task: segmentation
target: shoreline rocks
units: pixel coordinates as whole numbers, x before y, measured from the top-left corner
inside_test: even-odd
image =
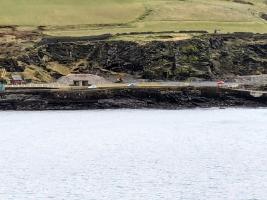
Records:
[[[187,87],[172,89],[143,89],[138,88],[126,89],[107,89],[62,91],[54,90],[32,90],[10,91],[0,94],[0,110],[77,110],[100,109],[115,109],[124,108],[139,109],[144,108],[167,109],[198,108],[221,107],[267,107],[267,94],[260,96],[253,96],[250,92],[221,88],[205,87],[201,88]]]

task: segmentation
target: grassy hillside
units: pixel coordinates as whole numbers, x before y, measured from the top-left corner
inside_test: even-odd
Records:
[[[47,33],[54,35],[77,35],[124,32],[143,31],[199,30],[207,30],[211,32],[215,29],[219,29],[223,32],[245,31],[260,32],[267,32],[267,22],[259,16],[267,11],[267,0],[103,0],[99,1],[93,0],[0,0],[0,25],[18,25],[32,27],[41,25],[46,27]]]

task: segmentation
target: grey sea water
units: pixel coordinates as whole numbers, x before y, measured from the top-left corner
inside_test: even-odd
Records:
[[[0,112],[0,199],[7,200],[42,200],[46,199],[89,200],[174,200],[178,199],[187,200],[267,200],[267,109],[227,109],[223,110],[215,109],[198,109],[193,110],[168,111],[164,110],[123,110],[48,112]]]

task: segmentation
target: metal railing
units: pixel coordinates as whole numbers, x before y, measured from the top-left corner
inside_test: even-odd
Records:
[[[56,83],[41,84],[37,84],[29,83],[30,84],[26,84],[12,85],[6,85],[6,88],[34,88],[32,89],[37,88],[55,88],[53,89],[66,87],[68,86],[62,84]]]

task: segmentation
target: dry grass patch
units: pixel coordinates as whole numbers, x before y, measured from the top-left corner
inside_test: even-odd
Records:
[[[219,28],[224,32],[246,31],[257,32],[267,32],[267,24],[261,17],[261,13],[265,13],[267,9],[266,0],[237,0],[215,0],[102,0],[100,1],[90,0],[0,0],[0,24],[7,25],[13,24],[22,26],[22,25],[30,27],[37,26],[43,26],[45,33],[53,35],[64,35],[75,36],[96,34],[149,31],[194,30],[207,30],[211,32]]]

